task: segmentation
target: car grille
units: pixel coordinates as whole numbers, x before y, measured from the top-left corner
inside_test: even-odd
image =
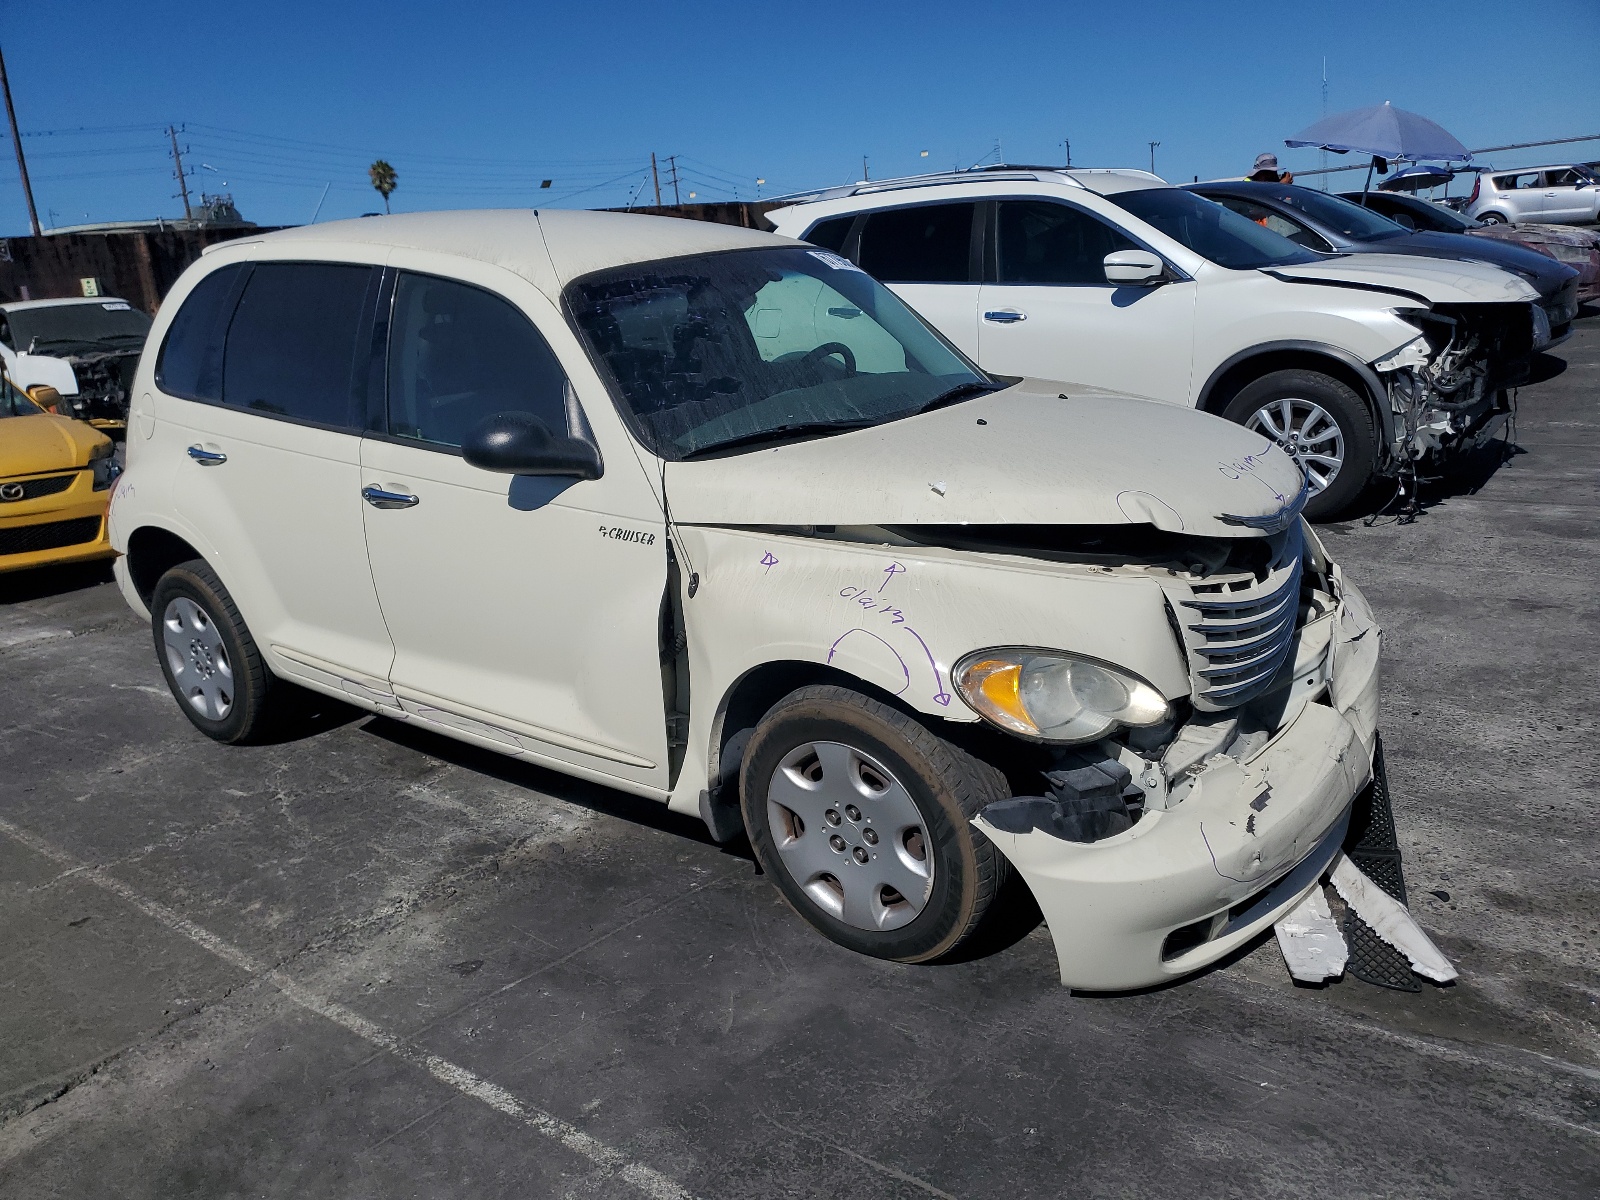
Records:
[[[0,528],[0,556],[29,553],[78,545],[94,541],[99,536],[102,518],[95,516],[59,522],[51,522],[11,528]]]
[[[1298,624],[1302,575],[1303,537],[1297,521],[1277,539],[1271,567],[1260,580],[1252,576],[1190,585],[1190,595],[1177,597],[1175,614],[1181,637],[1189,653],[1195,707],[1204,711],[1220,711],[1247,703],[1267,690],[1291,652]]]
[[[0,503],[17,502],[34,499],[63,492],[71,486],[75,476],[71,474],[17,481],[0,482]]]

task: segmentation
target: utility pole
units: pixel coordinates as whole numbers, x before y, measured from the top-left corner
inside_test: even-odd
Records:
[[[675,206],[680,207],[682,203],[679,188],[679,181],[676,160],[677,154],[666,158],[671,174],[670,182],[673,190]]]
[[[175,127],[169,125],[168,132],[171,139],[172,154],[176,169],[176,177],[179,183],[181,196],[186,220],[192,220],[192,214],[187,185],[176,137]]]
[[[1150,172],[1155,175],[1155,150],[1161,143],[1158,141],[1149,141],[1148,145],[1150,149]]]
[[[862,178],[864,182],[869,180],[868,163],[868,159],[866,155],[863,155],[863,174]]]
[[[1323,55],[1322,84],[1321,88],[1322,114],[1323,119],[1327,118],[1328,99],[1327,58]],[[1328,162],[1328,151],[1320,148],[1319,153],[1320,165],[1323,169],[1322,186],[1324,191],[1328,191],[1326,170]]]
[[[8,79],[5,69],[3,55],[0,55],[0,89],[3,89],[6,108],[22,185],[29,213],[32,234],[36,237],[43,235],[38,218],[22,146]]]
[[[1064,142],[1066,157],[1066,166],[1070,168],[1071,166],[1071,161],[1070,138],[1066,138]]]
[[[651,160],[652,178],[654,183],[655,205],[657,208],[661,208],[661,192],[659,175],[656,156],[655,152],[651,152]]]

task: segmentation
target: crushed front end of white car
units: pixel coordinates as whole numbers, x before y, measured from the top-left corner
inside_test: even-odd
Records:
[[[764,662],[805,659],[824,664],[921,713],[945,736],[1005,772],[1013,793],[973,819],[1028,884],[1048,923],[1066,985],[1107,991],[1159,984],[1216,961],[1299,905],[1335,863],[1354,802],[1372,778],[1377,726],[1379,632],[1370,610],[1299,516],[1306,490],[1291,459],[1276,447],[1221,420],[1119,396],[1060,397],[1053,386],[1030,382],[883,430],[773,448],[719,461],[667,464],[666,485],[698,589],[685,610],[691,678],[717,696]],[[714,747],[704,786],[713,806],[737,787],[740,740],[726,711],[695,711],[688,742]]]

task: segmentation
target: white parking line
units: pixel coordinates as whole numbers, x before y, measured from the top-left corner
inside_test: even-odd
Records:
[[[528,1126],[626,1182],[654,1200],[692,1200],[692,1195],[676,1182],[603,1143],[561,1119],[521,1101],[505,1089],[459,1065],[432,1054],[373,1023],[352,1010],[303,986],[281,971],[264,966],[242,950],[162,904],[144,897],[126,884],[2,818],[0,832],[117,897],[170,930],[184,936],[240,970],[271,985],[293,1003],[337,1025],[375,1047],[426,1071],[432,1078]]]

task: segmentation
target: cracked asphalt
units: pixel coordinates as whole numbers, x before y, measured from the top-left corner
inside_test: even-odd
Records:
[[[1463,973],[1457,985],[1404,995],[1347,980],[1321,990],[1293,986],[1270,938],[1202,977],[1159,991],[1116,997],[1073,996],[1059,987],[1044,929],[974,962],[909,968],[854,956],[812,934],[743,855],[713,846],[699,825],[644,802],[372,717],[330,707],[315,734],[276,746],[225,749],[194,733],[165,691],[149,638],[99,568],[0,577],[0,1196],[697,1196],[701,1197],[1592,1196],[1600,1193],[1600,887],[1597,883],[1600,527],[1600,316],[1590,314],[1521,395],[1516,454],[1431,488],[1419,520],[1326,526],[1323,538],[1369,594],[1386,629],[1383,731],[1414,912]]]

